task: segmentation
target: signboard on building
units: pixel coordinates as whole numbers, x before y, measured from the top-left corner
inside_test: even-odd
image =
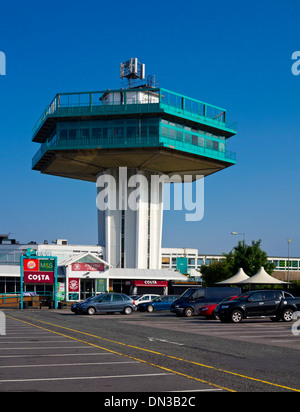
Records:
[[[72,263],[71,268],[72,266],[72,271],[104,271],[104,264],[99,262],[93,263],[80,263],[76,262],[78,263]]]
[[[21,274],[20,278],[21,300],[21,309],[23,309],[23,296],[24,284],[39,284],[37,285],[46,284],[53,284],[53,297],[55,304],[55,308],[57,308],[57,257],[37,257],[35,249],[27,249],[27,252],[25,256],[21,256]]]
[[[69,278],[68,281],[68,291],[71,293],[79,293],[80,289],[80,283],[79,278]]]
[[[168,282],[167,281],[157,280],[135,280],[137,281],[133,281],[133,285],[139,287],[145,287],[149,286],[154,287],[166,287],[168,286]]]
[[[106,292],[107,290],[107,280],[105,279],[97,279],[96,284],[96,290],[98,293],[102,292]]]
[[[34,258],[36,259],[25,258],[23,261],[23,281],[26,285],[27,283],[40,284],[53,284],[55,280],[54,279],[55,264],[54,259],[48,259]]]
[[[188,273],[188,258],[184,257],[178,257],[177,260],[177,270],[182,274],[187,275]]]

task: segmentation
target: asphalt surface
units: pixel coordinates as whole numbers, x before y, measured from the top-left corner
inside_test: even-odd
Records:
[[[178,402],[194,402],[194,395],[205,392],[300,392],[300,336],[292,332],[292,323],[274,322],[267,320],[247,320],[239,324],[223,324],[215,320],[207,321],[199,317],[187,318],[179,318],[167,311],[155,312],[151,314],[136,312],[128,316],[119,314],[109,315],[81,316],[75,315],[70,310],[4,310],[6,317],[6,335],[0,337],[0,392],[21,391],[100,392],[104,394],[103,402],[116,402],[117,398],[111,399],[109,395],[121,393],[123,397],[133,393],[148,395],[146,402],[157,402],[151,394],[176,393]],[[191,396],[186,399],[178,398],[178,394]]]

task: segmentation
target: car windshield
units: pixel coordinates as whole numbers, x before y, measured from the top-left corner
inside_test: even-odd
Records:
[[[83,301],[84,303],[87,302],[91,301],[92,300],[98,296],[92,296]]]
[[[248,299],[248,298],[252,295],[248,292],[243,294],[237,298],[235,299],[239,301],[244,301]]]
[[[189,297],[196,291],[193,289],[189,289],[185,291],[180,297],[184,298]]]
[[[237,297],[231,296],[229,297],[228,297],[224,299],[219,303],[222,303],[227,302],[233,300],[233,298],[237,299]]]

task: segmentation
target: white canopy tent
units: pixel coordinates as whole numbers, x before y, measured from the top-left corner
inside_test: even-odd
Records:
[[[277,279],[271,276],[265,271],[264,267],[261,267],[257,273],[248,279],[239,282],[239,284],[275,284],[290,284],[287,282],[285,282]]]
[[[228,285],[242,283],[240,282],[245,281],[250,278],[249,277],[244,271],[241,267],[236,274],[228,279],[217,283],[219,285]]]

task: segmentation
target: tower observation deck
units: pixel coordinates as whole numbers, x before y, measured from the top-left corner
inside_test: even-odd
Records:
[[[194,181],[198,175],[207,176],[235,164],[235,153],[226,150],[226,140],[236,134],[234,126],[228,122],[226,110],[150,84],[132,85],[128,88],[76,93],[58,93],[44,111],[33,129],[32,141],[41,144],[40,148],[32,159],[32,169],[46,174],[94,182],[104,173],[118,180],[120,168],[127,168],[128,180],[134,173],[144,176],[149,184],[151,175],[191,175]],[[161,245],[163,205],[163,185],[160,185],[155,196],[147,196],[147,203],[138,210],[98,210],[98,222],[99,244],[105,247],[105,258],[112,266],[127,268],[159,269],[161,265],[160,251]],[[137,69],[133,66],[134,76],[124,75],[129,80],[138,78]],[[115,197],[119,198],[121,188],[117,185],[113,188]],[[141,202],[144,195],[150,189],[141,185]],[[140,70],[144,77],[144,66]],[[130,196],[130,188],[125,195]]]

